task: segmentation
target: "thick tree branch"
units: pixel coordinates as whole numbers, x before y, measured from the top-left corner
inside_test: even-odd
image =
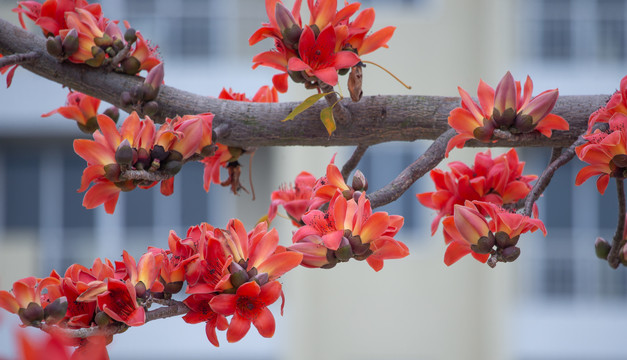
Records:
[[[449,112],[461,103],[458,97],[414,96],[369,96],[356,103],[346,99],[340,102],[351,115],[350,125],[338,118],[336,131],[330,138],[319,118],[320,110],[329,105],[325,102],[320,102],[298,116],[295,121],[281,122],[298,103],[284,103],[264,104],[227,101],[194,94],[167,86],[162,86],[157,100],[160,109],[155,118],[161,119],[177,115],[203,113],[209,111],[215,114],[214,126],[226,124],[230,131],[219,140],[226,145],[242,147],[289,145],[310,145],[317,146],[373,144],[390,141],[412,141],[418,139],[436,139],[448,129],[447,119]],[[127,111],[132,109],[122,103],[119,94],[143,83],[142,77],[121,74],[102,69],[65,62],[60,63],[45,52],[45,39],[24,30],[0,19],[0,53],[7,55],[36,51],[40,54],[39,58],[21,65],[26,69],[50,80],[58,82],[78,91],[100,98]],[[573,143],[586,128],[589,114],[605,104],[609,96],[605,95],[586,96],[562,96],[553,111],[569,121],[571,128],[568,132],[556,131],[550,139],[539,135],[512,136],[487,145],[500,147],[521,146],[566,147]],[[466,146],[487,146],[481,143],[470,142]]]
[[[385,205],[394,201],[400,197],[414,182],[436,166],[444,159],[446,147],[448,142],[457,132],[453,129],[449,129],[431,144],[424,154],[405,169],[392,181],[384,187],[372,193],[368,196],[371,202],[372,209],[374,208]]]

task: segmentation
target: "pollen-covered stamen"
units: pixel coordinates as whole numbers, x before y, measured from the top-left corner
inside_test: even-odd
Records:
[[[266,304],[258,298],[245,296],[239,296],[236,301],[236,307],[238,314],[246,319],[250,320],[254,320],[258,315],[261,309],[265,308]]]

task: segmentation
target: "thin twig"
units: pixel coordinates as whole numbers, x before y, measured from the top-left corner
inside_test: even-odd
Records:
[[[444,159],[446,147],[449,141],[457,132],[453,129],[449,129],[433,142],[423,155],[401,172],[397,177],[384,187],[374,192],[368,196],[370,200],[372,208],[379,207],[394,201],[400,197],[412,184],[425,174],[434,168]]]
[[[347,181],[348,177],[352,171],[356,168],[369,146],[360,144],[356,148],[348,161],[344,165],[342,168],[341,173],[343,177],[345,182]]]
[[[114,69],[117,69],[118,65],[126,58],[130,51],[132,45],[131,43],[127,43],[122,50],[115,55],[111,60],[110,66]]]
[[[536,202],[549,184],[555,172],[562,166],[570,161],[575,156],[575,148],[587,142],[587,140],[580,136],[569,148],[561,152],[559,156],[555,157],[557,150],[553,150],[552,158],[556,159],[548,164],[546,168],[538,179],[534,186],[525,199],[524,206],[523,215],[527,216],[531,216],[533,204]]]
[[[608,256],[608,262],[610,266],[615,269],[620,265],[620,253],[625,245],[625,240],[623,236],[625,228],[626,205],[624,185],[624,178],[616,178],[617,193],[619,206],[618,217],[618,222],[616,232],[614,236],[610,252]]]
[[[41,55],[38,52],[32,51],[33,52],[15,54],[7,56],[0,57],[0,68],[12,65],[19,64],[37,59]]]

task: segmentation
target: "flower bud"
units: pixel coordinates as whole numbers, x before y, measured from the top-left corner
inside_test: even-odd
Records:
[[[542,93],[531,100],[525,107],[521,109],[516,119],[515,127],[522,132],[527,132],[533,130],[538,122],[540,121],[550,113],[555,105],[559,96],[558,88],[553,90],[549,90]],[[528,120],[527,116],[531,118],[531,129],[529,130]]]
[[[175,281],[177,282],[173,282],[167,283],[164,287],[164,292],[171,294],[175,294],[181,291],[184,283],[183,281]]]
[[[106,179],[112,182],[118,182],[121,171],[120,165],[116,163],[112,164],[109,164],[104,166],[105,175],[104,173],[104,175]]]
[[[509,71],[508,71],[501,80],[497,86],[495,93],[493,116],[493,118],[498,128],[510,128],[514,123],[516,115],[517,97],[516,84],[513,77]]]
[[[112,321],[112,319],[103,311],[99,311],[95,316],[94,320],[97,325],[101,327],[103,327],[109,325]]]
[[[122,103],[125,105],[129,105],[133,103],[134,102],[130,92],[126,91],[123,91],[120,96],[121,98]]]
[[[36,325],[42,321],[44,317],[44,311],[42,307],[38,304],[34,302],[30,302],[26,308],[21,308],[18,310],[18,314],[24,325],[30,326],[31,325]]]
[[[87,119],[87,124],[82,124],[79,122],[76,123],[79,129],[83,132],[87,134],[91,134],[95,131],[99,129],[96,116],[94,116]]]
[[[353,175],[352,184],[352,188],[357,191],[366,191],[368,187],[368,183],[366,178],[363,173],[359,170],[356,170],[355,174]]]
[[[373,254],[373,251],[370,249],[367,250],[367,251],[360,255],[355,254],[354,259],[359,260],[357,261],[362,261],[368,258],[369,256]]]
[[[611,160],[611,164],[612,163],[618,167],[623,168],[627,168],[627,155],[623,154],[617,154],[619,155],[615,155]]]
[[[288,69],[288,74],[292,80],[293,81],[296,83],[303,83],[307,80],[303,77],[303,74],[299,71],[289,71]]]
[[[114,50],[116,53],[121,51],[125,46],[124,42],[120,39],[115,39],[113,42],[112,46]]]
[[[147,116],[154,116],[157,112],[159,110],[159,106],[157,102],[155,101],[150,101],[146,103],[145,103],[143,107],[143,113]]]
[[[61,321],[65,316],[67,311],[68,305],[67,297],[63,296],[58,298],[54,301],[46,306],[44,310],[44,318],[45,322],[49,325],[53,325]]]
[[[93,56],[94,57],[85,61],[86,64],[92,67],[100,67],[103,63],[106,57],[105,51],[99,47],[95,46],[92,46],[91,51]]]
[[[283,42],[288,48],[297,49],[300,38],[302,32],[302,28],[297,24],[292,14],[281,2],[276,4],[275,12],[275,16],[279,30],[283,37]]]
[[[495,237],[493,236],[489,236],[493,233],[491,231],[488,236],[482,236],[477,242],[477,244],[472,244],[471,246],[471,250],[478,254],[487,254],[491,252],[495,243]]]
[[[260,273],[262,274],[258,274],[251,278],[253,280],[259,285],[262,286],[266,284],[269,280],[269,276],[268,273]]]
[[[249,277],[247,275],[245,271],[239,271],[232,273],[230,276],[230,281],[234,288],[237,288],[245,283],[249,281]]]
[[[142,282],[144,281],[140,281],[135,284],[135,289],[137,298],[146,299],[150,293],[147,290],[146,285]]]
[[[339,261],[344,262],[348,261],[349,260],[353,257],[353,252],[348,238],[344,237],[343,237],[338,248],[335,252],[335,256]]]
[[[124,35],[124,39],[129,43],[134,43],[137,39],[136,30],[132,28],[128,28],[130,29],[127,29]]]
[[[79,36],[77,30],[73,28],[66,35],[62,42],[63,53],[65,57],[70,57],[78,51],[79,47]]]
[[[500,231],[494,234],[497,247],[503,249],[511,245],[509,244],[510,240],[509,236],[506,232]]]
[[[597,257],[601,259],[606,260],[608,257],[609,253],[611,249],[611,245],[604,239],[600,237],[598,237],[595,242],[595,252]]]
[[[98,37],[94,38],[94,43],[99,47],[104,48],[112,46],[113,42],[113,40],[108,34],[104,33],[102,37]]]
[[[361,197],[362,193],[361,191],[354,191],[353,194],[352,199],[356,202],[358,202],[360,197]]]
[[[117,163],[123,168],[132,166],[133,160],[133,150],[130,145],[128,139],[124,139],[119,145],[115,153],[115,158]]]
[[[516,260],[520,255],[520,248],[519,248],[515,246],[511,246],[504,249],[503,250],[501,254],[504,261],[508,262],[512,262]]]
[[[110,118],[115,122],[117,123],[117,122],[119,118],[119,111],[117,107],[113,106],[108,108],[102,113]]]
[[[155,99],[158,95],[159,89],[163,82],[164,76],[164,70],[163,63],[159,63],[149,71],[144,82],[144,99],[146,101]]]
[[[139,72],[141,65],[140,61],[136,58],[132,56],[130,56],[122,61],[121,64],[122,69],[126,74],[133,75],[137,74]]]
[[[58,36],[52,37],[52,36],[47,38],[46,45],[47,52],[51,55],[55,57],[62,57],[63,55],[62,41],[60,36],[56,35]]]

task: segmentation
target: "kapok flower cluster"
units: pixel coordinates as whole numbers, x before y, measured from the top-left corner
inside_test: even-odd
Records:
[[[381,47],[387,47],[387,43],[394,33],[395,27],[389,26],[368,35],[374,22],[375,11],[371,8],[362,11],[353,20],[349,19],[358,12],[361,4],[357,2],[345,5],[342,9],[337,10],[337,0],[307,0],[310,16],[309,23],[304,25],[300,15],[301,0],[296,1],[291,11],[284,6],[281,0],[266,0],[266,6],[269,22],[265,24],[250,37],[249,44],[253,45],[265,38],[272,38],[275,43],[275,50],[260,53],[253,58],[253,69],[261,65],[273,68],[283,72],[273,77],[273,82],[278,91],[285,92],[288,86],[288,75],[295,82],[315,86],[318,80],[334,87],[338,81],[338,72],[343,75],[352,67],[360,63],[360,57],[376,50]]]
[[[543,223],[539,219],[536,205],[534,204],[532,218],[514,212],[517,203],[528,195],[532,188],[530,182],[536,179],[536,175],[523,175],[524,162],[520,162],[516,150],[512,149],[505,154],[492,158],[489,150],[476,155],[474,165],[470,167],[460,162],[449,163],[450,173],[436,168],[429,173],[436,186],[436,191],[417,194],[417,198],[422,205],[439,211],[431,226],[432,236],[442,219],[445,243],[447,247],[444,257],[445,264],[451,265],[467,254],[484,263],[490,259],[489,266],[495,266],[497,262],[512,262],[519,256],[520,250],[517,246],[520,234],[540,229],[546,234]],[[512,210],[505,210],[503,206],[509,206]]]
[[[276,216],[278,205],[283,205],[293,223],[300,227],[292,236],[292,245],[287,248],[303,254],[302,266],[313,268],[332,268],[339,262],[346,262],[353,258],[357,260],[366,260],[375,271],[381,270],[385,259],[400,259],[410,254],[407,245],[393,238],[403,226],[404,218],[398,215],[389,215],[385,212],[373,212],[369,201],[366,196],[367,181],[361,172],[355,173],[351,188],[346,184],[339,170],[332,161],[328,166],[326,176],[316,180],[307,172],[300,173],[296,180],[295,187],[284,186],[272,194],[272,201],[268,215],[269,222]]]
[[[591,115],[588,122],[588,129],[584,137],[588,142],[576,148],[576,153],[580,160],[590,164],[579,171],[576,177],[575,184],[580,185],[593,176],[599,175],[596,185],[599,193],[603,194],[608,186],[610,177],[625,178],[627,174],[627,134],[625,129],[627,122],[627,75],[620,81],[620,89],[614,93],[606,105]]]
[[[13,11],[18,13],[21,25],[25,28],[24,15],[32,20],[42,29],[44,36],[48,37],[47,50],[51,55],[77,63],[85,63],[91,66],[96,67],[111,64],[114,58],[118,57],[119,63],[113,64],[114,68],[129,74],[136,74],[142,70],[149,70],[161,63],[157,55],[157,49],[149,44],[140,33],[133,30],[125,21],[126,33],[122,34],[117,22],[104,17],[100,4],[90,4],[84,0],[46,0],[43,4],[35,1],[20,1]]]
[[[87,167],[83,172],[79,192],[87,190],[82,205],[89,209],[104,204],[107,213],[113,213],[121,191],[131,191],[137,187],[150,188],[161,180],[161,193],[167,196],[173,193],[173,176],[178,173],[185,162],[196,156],[202,158],[213,154],[212,137],[212,124],[213,114],[207,113],[166,119],[165,123],[157,130],[153,121],[149,117],[141,118],[134,112],[124,120],[119,130],[111,118],[105,115],[97,115],[98,130],[93,133],[93,140],[81,139],[74,140],[74,149],[77,154],[87,161]],[[160,180],[146,180],[141,177],[126,176],[128,171],[143,170],[156,176]]]
[[[219,346],[216,330],[227,330],[227,341],[234,342],[245,336],[252,323],[263,337],[272,337],[275,329],[274,318],[268,307],[282,296],[282,285],[277,281],[283,274],[299,265],[303,256],[278,245],[278,235],[275,229],[268,231],[266,222],[261,223],[248,233],[239,220],[232,219],[225,229],[217,229],[206,223],[190,227],[184,239],[171,232],[168,241],[169,249],[151,248],[137,261],[127,253],[123,252],[123,261],[95,260],[91,268],[76,264],[69,267],[63,276],[54,271],[48,277],[41,279],[30,277],[16,281],[11,292],[0,290],[0,307],[19,315],[24,326],[39,326],[43,324],[72,329],[124,324],[128,326],[140,326],[146,322],[147,310],[153,302],[166,301],[182,290],[186,281],[188,297],[182,302],[190,309],[183,319],[189,323],[206,323],[206,333],[210,343]]]
[[[496,129],[508,131],[513,134],[526,133],[537,131],[543,135],[550,138],[553,130],[569,130],[569,125],[562,117],[550,113],[555,105],[559,95],[558,89],[547,90],[532,98],[533,83],[528,75],[524,85],[524,92],[522,92],[520,82],[516,81],[508,71],[497,86],[495,90],[481,80],[477,91],[479,104],[475,103],[467,92],[459,86],[458,88],[463,106],[452,110],[448,118],[448,124],[459,133],[448,142],[446,156],[455,147],[462,148],[466,141],[474,139],[484,142],[490,142]]]
[[[417,194],[417,199],[423,206],[439,211],[431,226],[432,236],[436,232],[441,218],[453,215],[454,205],[463,205],[466,200],[474,200],[490,202],[500,206],[513,204],[526,197],[532,187],[530,183],[538,177],[534,175],[522,175],[525,162],[520,162],[515,149],[511,149],[506,153],[498,156],[493,159],[490,150],[478,153],[475,157],[474,165],[470,167],[459,161],[449,163],[450,172],[437,169],[431,170],[430,175],[436,187],[436,191]]]

